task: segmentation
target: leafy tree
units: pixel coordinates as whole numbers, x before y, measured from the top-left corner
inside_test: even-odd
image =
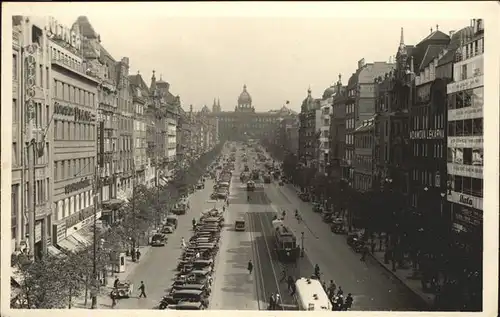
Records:
[[[13,256],[11,266],[18,271],[21,280],[19,281],[23,300],[20,308],[31,309],[40,309],[65,308],[66,292],[68,285],[72,283],[71,278],[71,274],[66,270],[65,259],[58,257],[48,255],[36,261],[32,261],[26,254],[21,254],[17,256]]]

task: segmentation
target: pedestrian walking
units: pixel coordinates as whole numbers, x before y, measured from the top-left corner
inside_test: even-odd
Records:
[[[195,256],[197,260],[198,259],[200,258],[200,254],[198,251]]]
[[[339,288],[337,292],[337,296],[342,296],[343,295],[343,291],[340,285]]]
[[[288,276],[287,282],[288,286],[288,290],[291,291],[292,291],[293,285],[294,285],[294,281],[292,276]]]
[[[294,297],[293,296],[295,295],[296,291],[296,287],[295,283],[293,283],[291,288],[292,290],[290,294],[290,296]]]
[[[336,285],[333,280],[330,280],[330,284],[328,288],[328,294],[329,298],[333,298],[335,294],[336,286]]]
[[[119,281],[119,279],[116,275],[115,277],[115,281],[114,279],[113,287],[116,289],[118,285]]]
[[[275,310],[275,306],[276,302],[275,301],[275,297],[273,293],[271,293],[269,301],[269,309],[271,310]]]
[[[145,299],[147,297],[145,291],[145,285],[143,281],[141,281],[141,284],[138,289],[139,289],[140,293],[139,297],[140,299],[143,295]]]
[[[186,247],[186,245],[184,237],[182,237],[181,240],[181,245],[182,249],[185,249]]]
[[[249,272],[249,274],[252,274],[253,266],[252,260],[249,260],[247,267],[247,268]]]
[[[344,309],[345,310],[351,309],[353,301],[353,298],[351,293],[348,293],[348,295],[345,300]]]
[[[327,288],[326,281],[323,281],[322,284],[322,286],[325,292],[327,291]]]
[[[286,268],[283,268],[282,273],[282,275],[280,281],[279,281],[280,283],[285,281],[287,277],[287,275]]]
[[[368,246],[364,246],[362,250],[362,255],[360,259],[360,261],[365,261],[366,255],[368,254],[369,250],[368,251]]]
[[[116,295],[114,291],[113,290],[110,294],[111,302],[112,300],[111,307],[113,309],[114,309],[116,305],[117,301],[116,299]]]
[[[275,306],[275,310],[279,307],[277,306],[281,304],[281,298],[279,293],[276,294]]]
[[[136,252],[136,257],[137,261],[139,261],[141,254],[140,250],[138,248]]]

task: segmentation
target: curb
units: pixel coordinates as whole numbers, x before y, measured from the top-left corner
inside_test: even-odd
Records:
[[[387,272],[389,273],[402,284],[406,288],[411,291],[412,294],[424,305],[428,308],[433,308],[433,304],[428,302],[428,301],[419,294],[412,289],[411,287],[407,285],[404,279],[395,274],[391,269],[386,266],[373,255],[370,251],[367,255],[375,262]]]

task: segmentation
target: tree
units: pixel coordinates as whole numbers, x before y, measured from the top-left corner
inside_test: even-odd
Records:
[[[26,254],[22,254],[13,256],[11,266],[19,273],[20,281],[19,281],[23,299],[20,308],[31,309],[44,309],[65,308],[66,291],[68,286],[72,282],[68,279],[71,277],[65,269],[65,259],[60,257],[52,256],[48,255],[36,261],[32,261]]]

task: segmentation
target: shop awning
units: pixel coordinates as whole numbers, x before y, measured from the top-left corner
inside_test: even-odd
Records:
[[[87,237],[80,234],[81,230],[72,234],[72,237],[80,243],[85,247],[92,245],[92,240],[88,239]]]
[[[73,252],[78,251],[84,248],[84,245],[77,240],[71,236],[68,236],[68,237],[58,242],[58,246],[59,246],[69,252]]]
[[[48,245],[47,248],[47,253],[52,256],[64,256],[64,253],[63,253],[58,249],[54,246],[52,245]]]
[[[84,237],[88,242],[89,240],[90,245],[92,245],[94,241],[94,238],[93,225],[89,225],[81,229],[77,232],[80,236]],[[99,225],[97,225],[96,232],[98,236],[101,231]]]

